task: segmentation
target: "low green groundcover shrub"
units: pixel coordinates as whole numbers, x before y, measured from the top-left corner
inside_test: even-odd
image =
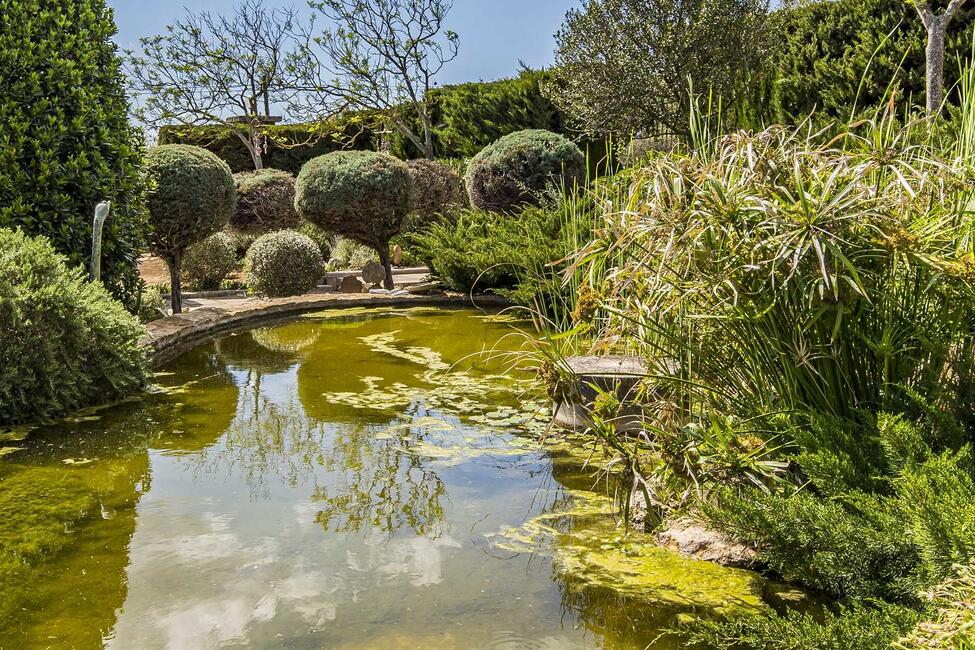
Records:
[[[525,130],[505,136],[478,153],[470,162],[466,178],[467,189],[471,204],[480,209],[495,211],[510,211],[522,205],[537,205],[542,195],[553,187],[571,189],[584,180],[586,173],[586,159],[578,146],[563,136],[543,130]]]
[[[281,297],[299,295],[306,293],[317,285],[324,273],[325,267],[319,247],[308,237],[292,230],[283,230],[267,234],[257,239],[249,249],[245,262],[245,272],[248,292],[269,297]]]
[[[411,238],[412,253],[427,264],[447,289],[466,292],[495,292],[521,304],[529,304],[540,291],[545,267],[563,257],[567,251],[561,233],[565,218],[561,212],[537,208],[527,208],[515,216],[470,208],[459,212],[452,221],[433,224]]]
[[[225,232],[219,232],[192,246],[186,252],[182,262],[182,270],[189,287],[195,290],[214,290],[220,288],[221,282],[237,267],[237,245],[233,238]]]
[[[19,231],[0,229],[0,426],[56,418],[72,411],[121,397],[139,388],[146,379],[146,356],[137,341],[145,332],[139,322],[98,283],[87,283],[83,267],[69,266],[44,237],[31,238]]]

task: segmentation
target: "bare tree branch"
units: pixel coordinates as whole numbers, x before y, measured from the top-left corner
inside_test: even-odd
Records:
[[[318,46],[322,74],[315,88],[323,97],[340,97],[348,106],[362,110],[375,110],[384,114],[387,124],[408,139],[430,159],[435,155],[432,133],[433,126],[428,101],[435,77],[458,55],[459,41],[457,34],[445,28],[445,20],[452,6],[452,0],[309,0],[310,6],[319,10],[334,26],[313,39]],[[419,127],[410,124],[402,113],[403,105],[409,106],[419,119]]]
[[[231,130],[246,146],[256,169],[262,168],[269,139],[278,140],[268,127],[276,121],[272,109],[282,109],[294,120],[320,119],[335,110],[318,97],[310,102],[306,96],[319,74],[314,57],[310,56],[311,45],[295,9],[267,9],[261,0],[245,0],[231,16],[215,15],[209,12],[191,13],[167,27],[167,33],[140,39],[141,53],[127,52],[127,69],[132,89],[139,102],[134,112],[139,120],[153,128],[173,124],[188,125],[222,124]]]

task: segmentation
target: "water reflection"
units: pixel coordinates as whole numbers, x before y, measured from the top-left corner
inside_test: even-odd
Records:
[[[545,421],[535,417],[539,405],[526,401],[522,378],[471,352],[510,344],[508,325],[472,311],[365,312],[329,314],[227,337],[195,349],[163,369],[155,395],[90,416],[37,431],[0,459],[0,647],[161,648],[262,647],[643,647],[681,612],[717,610],[735,603],[751,606],[751,576],[683,564],[667,554],[657,556],[614,528],[608,504],[574,442],[536,443]],[[650,582],[632,579],[634,573],[651,575]]]

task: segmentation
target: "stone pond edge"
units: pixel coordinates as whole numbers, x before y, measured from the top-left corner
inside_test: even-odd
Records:
[[[363,307],[437,307],[475,307],[496,308],[510,306],[509,302],[500,296],[486,295],[473,297],[468,294],[449,293],[440,295],[391,296],[367,294],[316,294],[268,300],[259,300],[226,308],[210,306],[152,321],[146,325],[146,335],[139,340],[140,347],[146,348],[152,367],[156,368],[186,351],[217,336],[249,329],[317,311]]]

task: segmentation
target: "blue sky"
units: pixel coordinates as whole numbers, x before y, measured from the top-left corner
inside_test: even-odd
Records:
[[[568,9],[581,4],[580,0],[455,0],[448,26],[460,34],[460,55],[443,71],[439,83],[444,84],[496,79],[516,74],[520,59],[535,68],[549,65],[553,60],[554,37]],[[165,0],[107,0],[114,9],[119,31],[116,40],[121,48],[135,48],[140,37],[163,32],[170,21],[185,14],[186,9],[196,12],[206,9],[214,13],[231,12],[237,0],[188,0],[172,2]],[[305,8],[305,0],[267,0],[268,6],[292,6]]]

